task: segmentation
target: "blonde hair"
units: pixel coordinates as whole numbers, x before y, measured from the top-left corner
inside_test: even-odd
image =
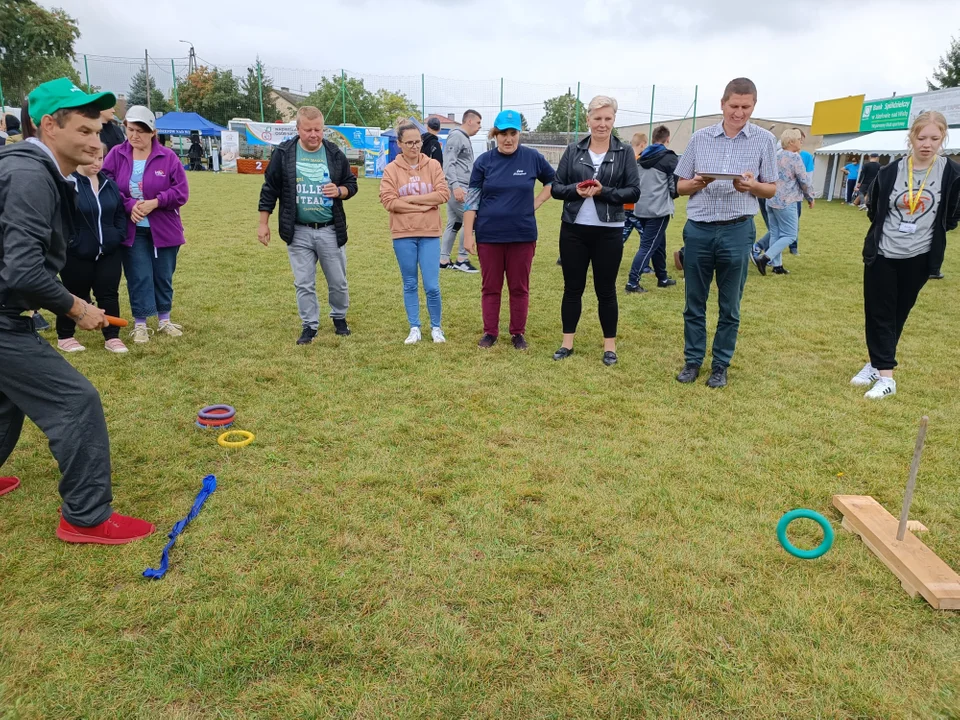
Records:
[[[648,144],[647,134],[643,133],[638,133],[634,133],[631,139],[631,145],[635,147]]]
[[[587,111],[588,115],[598,110],[606,107],[610,107],[615,115],[618,110],[618,103],[614,98],[603,95],[598,95],[591,100],[587,107]]]
[[[311,106],[302,106],[297,110],[296,121],[298,127],[301,119],[310,120],[314,120],[319,119],[323,121],[324,117],[321,111],[317,107]]]
[[[941,148],[947,142],[948,136],[948,124],[943,114],[937,111],[925,111],[916,117],[911,126],[908,135],[908,140],[911,148],[918,137],[922,129],[928,125],[932,124],[937,126],[943,134],[943,139],[941,144]]]
[[[781,146],[785,148],[789,144],[799,141],[802,143],[802,134],[800,130],[795,128],[784,130],[780,137]]]

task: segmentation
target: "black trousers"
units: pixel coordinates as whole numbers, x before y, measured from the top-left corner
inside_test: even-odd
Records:
[[[921,290],[929,278],[929,253],[907,259],[888,259],[878,254],[873,264],[864,266],[864,301],[866,340],[871,364],[877,370],[892,370],[897,366],[896,349],[906,321]]]
[[[623,253],[622,227],[603,227],[580,225],[562,222],[560,234],[560,251],[564,280],[564,290],[561,308],[563,334],[575,333],[582,311],[582,296],[586,286],[587,272],[592,263],[595,290],[598,301],[598,312],[604,338],[615,338],[617,333],[618,311],[616,284]]]
[[[96,299],[97,305],[109,315],[116,317],[120,315],[119,288],[122,271],[122,254],[118,251],[94,261],[80,259],[68,255],[66,263],[60,274],[63,285],[68,291],[87,302],[91,302],[91,289]],[[65,316],[58,316],[56,323],[57,334],[59,339],[74,337],[76,325],[71,319]],[[119,327],[110,326],[102,330],[105,340],[119,337]]]
[[[93,385],[32,329],[32,318],[0,316],[0,462],[0,467],[4,464],[18,442],[25,416],[31,419],[48,438],[50,449],[62,474],[58,489],[62,499],[61,513],[67,521],[78,526],[94,526],[106,520],[112,513],[111,469],[109,439],[99,394]]]

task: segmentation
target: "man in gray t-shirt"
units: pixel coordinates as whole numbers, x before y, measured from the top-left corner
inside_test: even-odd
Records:
[[[913,193],[914,213],[910,213],[910,193],[908,189],[908,163],[905,158],[900,163],[894,188],[888,200],[890,209],[885,220],[879,246],[879,253],[889,259],[907,259],[929,252],[931,248],[937,211],[941,198],[941,180],[947,161],[943,156],[938,156],[929,171],[913,169]]]

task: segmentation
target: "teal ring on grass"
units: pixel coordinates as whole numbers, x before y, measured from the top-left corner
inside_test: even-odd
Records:
[[[831,549],[834,539],[834,532],[828,520],[818,512],[807,509],[795,509],[785,514],[778,523],[776,531],[778,539],[782,547],[790,554],[798,558],[808,560],[819,558]],[[786,533],[787,527],[795,520],[801,518],[811,519],[818,523],[823,530],[824,536],[823,540],[819,546],[811,550],[803,550],[795,547],[788,539]]]

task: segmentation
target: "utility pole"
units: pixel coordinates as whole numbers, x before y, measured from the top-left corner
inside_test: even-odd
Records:
[[[178,41],[184,44],[188,44],[190,48],[188,56],[188,74],[192,74],[196,71],[197,67],[196,56],[194,45],[189,41],[183,40]]]
[[[145,63],[144,68],[145,72],[146,94],[146,98],[147,108],[152,111],[151,104],[151,91],[150,87],[149,64],[148,50],[145,50]]]

